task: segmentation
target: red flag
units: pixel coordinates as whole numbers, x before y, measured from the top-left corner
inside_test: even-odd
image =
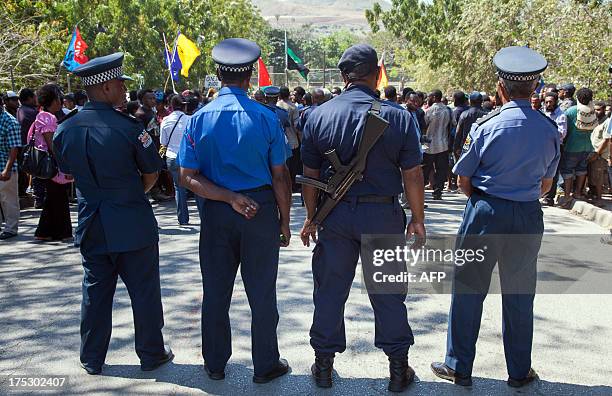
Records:
[[[377,89],[381,91],[389,84],[388,76],[384,63],[384,58],[385,54],[384,51],[379,62],[380,71],[378,76],[377,83]]]
[[[258,61],[258,83],[259,87],[269,86],[272,85],[272,82],[269,74],[266,67],[265,63],[264,63],[262,58],[260,57]]]
[[[78,29],[79,28],[75,28],[76,37],[74,43],[74,59],[77,63],[82,64],[86,63],[89,59],[85,54],[85,50],[89,47],[86,43],[82,38]]]

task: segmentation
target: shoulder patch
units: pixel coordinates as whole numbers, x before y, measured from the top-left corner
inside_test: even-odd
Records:
[[[491,112],[483,117],[480,118],[475,121],[475,124],[479,125],[479,126],[499,115],[501,112],[500,108]]]
[[[115,113],[135,123],[140,123],[140,120],[133,116],[129,114],[127,114],[119,110],[115,109]]]
[[[153,141],[151,137],[147,132],[143,130],[139,135],[138,138],[144,148],[148,148],[153,142]]]
[[[463,152],[467,152],[469,150],[472,140],[470,135],[468,132],[468,134],[465,141],[463,146],[462,149]]]
[[[77,114],[78,113],[78,109],[75,108],[64,116],[61,121],[58,122],[58,125],[62,124],[64,122],[68,119]]]

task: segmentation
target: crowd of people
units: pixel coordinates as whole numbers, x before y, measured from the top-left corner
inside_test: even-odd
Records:
[[[18,233],[19,210],[31,204],[37,209],[42,209],[39,224],[34,236],[37,240],[72,240],[69,204],[76,201],[77,193],[72,185],[72,178],[59,172],[52,180],[32,178],[20,169],[23,148],[30,144],[43,151],[49,151],[50,142],[59,122],[71,112],[80,110],[88,99],[84,90],[63,94],[61,88],[54,84],[46,84],[36,91],[25,87],[17,93],[8,90],[3,97],[4,106],[0,106],[0,198],[4,223],[0,239],[9,239]],[[544,205],[570,208],[574,200],[585,199],[602,207],[602,197],[612,184],[612,160],[610,153],[612,103],[593,99],[594,93],[587,87],[576,90],[574,84],[547,84],[531,96],[531,107],[556,122],[562,143],[562,156],[551,190],[540,200]],[[468,94],[457,90],[448,98],[438,88],[428,93],[406,87],[399,92],[394,85],[375,92],[382,99],[393,102],[411,112],[423,136],[423,170],[425,182],[432,190],[432,199],[441,200],[444,193],[457,191],[457,177],[450,170],[459,158],[474,123],[499,107],[497,98],[477,91]],[[176,160],[182,138],[192,115],[216,97],[217,91],[211,87],[204,95],[197,90],[185,90],[180,93],[149,89],[130,91],[123,106],[119,110],[136,118],[152,137],[157,147],[162,147],[165,167],[149,195],[153,202],[176,201],[178,224],[189,225],[188,199],[194,194],[179,184],[179,167]],[[341,94],[342,88],[315,88],[308,92],[300,85],[294,88],[269,86],[251,91],[252,99],[271,108],[276,112],[286,134],[289,159],[287,163],[291,176],[293,193],[301,192],[294,176],[302,172],[300,149],[303,127],[313,109]],[[195,197],[199,212],[202,199]]]

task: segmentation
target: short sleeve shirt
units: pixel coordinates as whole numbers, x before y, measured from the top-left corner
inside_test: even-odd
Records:
[[[508,200],[525,202],[537,200],[540,196],[541,179],[554,177],[560,156],[560,138],[556,125],[542,113],[531,109],[529,100],[516,100],[505,104],[497,115],[473,125],[463,147],[463,153],[453,169],[454,174],[470,177],[473,186],[491,195]]]
[[[0,171],[3,171],[8,161],[11,149],[18,147],[21,147],[21,141],[20,126],[16,118],[6,111],[0,111]],[[17,172],[17,161],[15,161],[12,167],[12,171]]]
[[[187,127],[178,154],[178,162],[181,167],[198,170],[204,176],[215,184],[233,191],[240,191],[272,184],[271,167],[286,164],[286,139],[275,111],[248,98],[244,90],[234,87],[224,87],[219,92],[217,99],[195,113]]]
[[[328,150],[335,149],[342,163],[347,165],[357,152],[368,112],[375,98],[375,93],[365,86],[355,85],[350,87],[341,94],[312,110],[304,126],[301,151],[303,164],[309,168],[321,170],[323,180],[330,176],[329,169],[330,165],[324,154]],[[416,120],[410,112],[395,103],[381,102],[381,117],[390,122],[388,127],[368,155],[363,180],[355,183],[347,193],[348,196],[370,195],[393,196],[403,192],[401,170],[413,168],[422,162],[422,154],[420,142],[420,135]]]

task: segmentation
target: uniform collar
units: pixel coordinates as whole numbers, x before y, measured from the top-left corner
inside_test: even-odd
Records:
[[[113,106],[105,102],[93,101],[87,101],[83,107],[83,110],[114,110]]]
[[[226,95],[230,94],[246,96],[246,91],[238,87],[229,86],[225,86],[224,88],[223,86],[219,92],[218,96]]]
[[[501,110],[504,110],[508,108],[512,108],[521,107],[519,108],[527,107],[531,107],[530,101],[527,99],[518,99],[516,100],[512,100],[501,107]]]
[[[369,95],[374,97],[376,96],[375,92],[368,87],[364,85],[360,84],[356,84],[348,87],[345,91],[345,92],[349,92],[354,90],[358,90],[363,92]]]

